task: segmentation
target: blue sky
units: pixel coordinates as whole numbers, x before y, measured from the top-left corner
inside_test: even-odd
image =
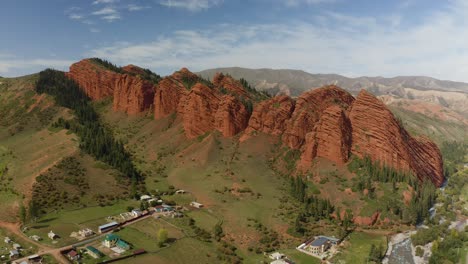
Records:
[[[149,68],[163,75],[168,74],[182,67],[187,67],[194,71],[210,68],[236,66],[254,68],[282,68],[299,69],[314,73],[336,73],[348,76],[374,76],[423,75],[449,80],[468,81],[468,19],[468,5],[462,0],[437,1],[417,0],[378,1],[372,0],[43,0],[4,0],[0,9],[0,76],[16,76],[36,72],[47,67],[66,70],[71,63],[87,57],[99,57],[107,59],[119,65],[134,64]]]

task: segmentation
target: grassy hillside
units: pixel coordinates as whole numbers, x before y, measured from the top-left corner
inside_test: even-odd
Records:
[[[36,74],[24,77],[8,79],[4,78],[0,82],[0,123],[0,167],[8,168],[2,172],[3,182],[3,187],[0,191],[0,198],[2,202],[0,206],[0,221],[15,221],[18,208],[23,199],[29,200],[32,187],[35,177],[55,164],[65,156],[75,152],[77,148],[76,138],[65,131],[52,131],[47,127],[51,122],[61,116],[69,116],[68,110],[54,106],[53,101],[45,95],[39,96],[34,91],[34,83],[37,78]]]
[[[432,139],[439,145],[444,141],[458,141],[462,142],[468,140],[468,126],[460,122],[456,123],[457,122],[446,121],[432,117],[423,114],[410,111],[398,107],[392,106],[390,109],[402,122],[405,128],[413,135],[425,135]]]

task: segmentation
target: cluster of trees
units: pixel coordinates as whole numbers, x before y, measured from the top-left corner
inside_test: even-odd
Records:
[[[414,189],[414,194],[409,205],[405,208],[394,208],[405,205],[394,203],[391,207],[396,210],[392,210],[395,214],[397,213],[404,222],[416,224],[429,217],[429,210],[435,202],[436,194],[436,189],[432,182],[428,180],[420,180],[410,172],[400,171],[394,169],[379,162],[374,162],[367,156],[362,159],[355,157],[352,160],[348,165],[349,171],[356,173],[358,177],[356,182],[354,188],[360,191],[367,188],[370,199],[374,197],[374,189],[372,183],[373,181],[386,183],[391,182],[393,187],[393,191],[396,192],[396,183],[406,183]]]
[[[124,73],[124,72],[121,67],[119,67],[112,63],[106,60],[105,60],[98,58],[91,58],[90,60],[95,63],[100,65],[109,70],[119,73]]]
[[[255,88],[251,86],[248,82],[248,81],[243,78],[242,78],[238,81],[242,84],[246,91],[250,93],[255,99],[255,100],[259,101],[271,98],[271,95],[269,94],[265,91],[259,91]]]
[[[457,165],[463,163],[466,153],[468,153],[468,143],[453,141],[448,142],[443,142],[440,150],[442,154],[444,161],[444,174],[447,178],[457,172]]]
[[[133,164],[131,155],[126,151],[122,142],[115,139],[111,131],[102,124],[97,113],[92,106],[89,99],[74,81],[66,77],[63,72],[50,69],[40,72],[36,87],[37,93],[46,93],[54,97],[57,104],[70,109],[74,111],[76,119],[72,120],[65,120],[61,117],[54,125],[57,127],[63,127],[72,131],[80,137],[80,148],[97,159],[112,166],[120,171],[124,176],[132,180],[133,185],[142,180],[142,176]]]
[[[385,253],[384,250],[383,245],[381,244],[377,247],[373,244],[371,244],[371,246],[369,254],[367,261],[371,263],[381,263]]]
[[[458,232],[455,230],[451,230],[450,234],[446,235],[442,241],[440,238],[434,241],[432,248],[432,254],[428,264],[449,263],[459,263],[461,256],[464,252],[463,249],[465,245],[468,240],[468,236],[466,232]]]

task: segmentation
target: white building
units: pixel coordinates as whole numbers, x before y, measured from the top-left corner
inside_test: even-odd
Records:
[[[48,237],[53,240],[59,237],[59,236],[54,233],[55,232],[51,231],[48,233]]]
[[[152,197],[148,195],[142,195],[141,197],[140,195],[140,200],[143,201],[147,201],[151,199]]]
[[[204,207],[204,205],[200,203],[193,201],[190,203],[191,206],[196,208],[200,208]]]

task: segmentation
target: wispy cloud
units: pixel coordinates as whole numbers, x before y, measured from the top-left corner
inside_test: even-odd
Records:
[[[116,20],[120,20],[121,19],[121,15],[119,11],[115,8],[113,7],[107,6],[99,10],[92,12],[92,15],[99,16],[100,18],[109,22],[112,22]]]
[[[69,15],[69,18],[73,20],[80,20],[84,18],[84,16],[79,14],[75,14],[73,13]]]
[[[295,7],[298,6],[303,5],[324,4],[328,4],[337,2],[337,0],[284,0],[283,3],[287,6]]]
[[[110,4],[118,2],[120,0],[96,0],[91,4],[95,5],[102,4]]]
[[[350,76],[369,75],[393,76],[398,75],[429,75],[437,78],[468,81],[468,35],[466,35],[468,8],[461,0],[452,4],[451,8],[433,13],[430,17],[418,24],[405,24],[405,17],[398,18],[398,24],[393,17],[361,17],[328,12],[322,14],[323,23],[307,23],[303,22],[267,25],[219,25],[197,31],[193,30],[179,31],[158,38],[151,42],[139,43],[120,43],[92,50],[86,55],[106,58],[118,64],[134,63],[166,73],[185,66],[198,70],[215,67],[237,66],[255,68],[285,68],[302,69],[311,72],[338,73]]]
[[[127,10],[132,12],[135,11],[140,11],[142,10],[151,8],[151,6],[145,6],[133,4],[130,4],[126,6],[126,8]]]
[[[198,11],[211,8],[220,4],[224,1],[222,0],[160,0],[159,3],[164,6],[171,8],[179,8],[188,10],[193,11]]]

